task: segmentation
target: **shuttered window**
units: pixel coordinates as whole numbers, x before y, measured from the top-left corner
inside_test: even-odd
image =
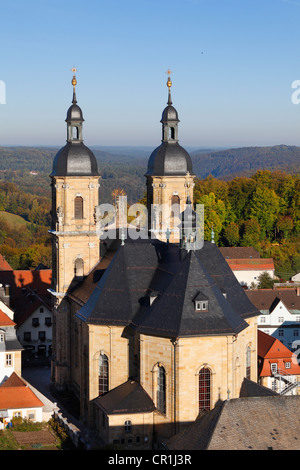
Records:
[[[83,198],[80,196],[76,196],[74,202],[74,218],[77,219],[83,219]]]

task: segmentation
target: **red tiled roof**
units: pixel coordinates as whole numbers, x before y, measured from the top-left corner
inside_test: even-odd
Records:
[[[0,254],[0,268],[1,272],[3,269],[4,271],[8,270],[12,271],[13,269],[5,259],[3,256],[3,255]]]
[[[271,370],[271,363],[277,363],[278,369],[282,369],[289,375],[300,375],[300,366],[295,359],[293,352],[286,347],[277,339],[259,330],[258,331],[258,357],[262,360],[262,364],[259,371],[259,375],[264,377],[272,375]],[[290,363],[290,368],[285,370],[285,365],[286,361]]]
[[[0,386],[0,409],[12,409],[33,408],[45,406],[36,396],[33,392],[22,380],[14,371],[6,381],[6,382]]]
[[[274,270],[274,262],[272,258],[258,258],[256,259],[226,259],[227,262],[230,267],[233,271],[250,270],[260,270],[258,271]]]
[[[0,311],[0,326],[12,326],[17,325],[7,316],[9,315],[5,314],[1,309]]]

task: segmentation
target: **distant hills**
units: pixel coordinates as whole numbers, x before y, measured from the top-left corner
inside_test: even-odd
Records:
[[[199,177],[204,178],[211,174],[215,177],[221,179],[231,179],[237,176],[250,176],[257,171],[261,169],[274,171],[279,170],[293,174],[300,173],[300,147],[283,145],[277,145],[269,147],[249,147],[226,149],[219,151],[206,153],[195,151],[190,153],[193,163],[194,172]]]
[[[300,173],[300,147],[283,145],[277,145],[269,147],[249,147],[215,150],[201,148],[197,150],[188,150],[192,158],[194,171],[198,178],[204,178],[211,174],[218,179],[231,179],[237,176],[250,176],[259,169],[280,170],[289,173]],[[111,192],[117,188],[122,188],[127,194],[129,203],[135,202],[141,198],[145,191],[145,173],[149,156],[154,148],[144,147],[98,146],[100,147],[91,147],[97,159],[102,178],[101,191],[101,198],[106,202],[110,200]],[[59,148],[53,147],[19,147],[0,147],[0,179],[9,179],[7,172],[11,171],[18,172],[18,179],[31,171],[39,173],[39,177],[47,178],[47,187],[50,182],[48,178],[51,171],[53,159]]]

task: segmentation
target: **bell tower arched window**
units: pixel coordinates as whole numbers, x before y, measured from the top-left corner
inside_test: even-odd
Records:
[[[200,370],[199,375],[199,410],[210,410],[211,398],[211,372],[209,368],[204,367]]]
[[[98,389],[100,395],[104,394],[104,393],[108,392],[109,386],[109,368],[108,359],[106,355],[104,354],[100,354],[99,359],[99,367],[98,371],[99,385]]]
[[[83,198],[80,196],[76,196],[74,200],[74,218],[77,219],[83,219]]]
[[[82,258],[77,258],[75,261],[75,277],[82,277],[84,274],[84,263]]]

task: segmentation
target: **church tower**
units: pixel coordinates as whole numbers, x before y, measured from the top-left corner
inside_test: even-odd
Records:
[[[52,286],[51,290],[54,300],[53,348],[54,354],[53,362],[55,371],[55,382],[59,384],[67,381],[66,375],[69,367],[69,355],[68,334],[70,327],[70,322],[68,310],[68,302],[65,296],[95,265],[99,261],[100,243],[96,228],[96,209],[99,204],[99,175],[95,155],[83,142],[82,128],[84,120],[82,111],[77,103],[75,87],[77,83],[75,73],[77,69],[72,69],[74,73],[72,81],[73,89],[73,99],[66,116],[67,130],[67,144],[59,150],[54,159],[52,172],[50,176],[52,191],[52,224],[50,232],[52,236]]]
[[[154,150],[149,158],[146,176],[147,180],[147,199],[148,221],[148,229],[152,235],[164,241],[179,242],[180,236],[180,230],[176,228],[180,223],[179,217],[186,207],[186,202],[189,197],[191,203],[193,203],[193,181],[195,177],[192,167],[192,162],[189,154],[183,147],[179,145],[178,134],[178,125],[179,121],[177,112],[173,105],[171,97],[171,90],[172,82],[170,76],[171,71],[167,70],[168,78],[167,82],[168,92],[168,99],[167,106],[163,111],[161,120],[162,126],[162,144]]]

